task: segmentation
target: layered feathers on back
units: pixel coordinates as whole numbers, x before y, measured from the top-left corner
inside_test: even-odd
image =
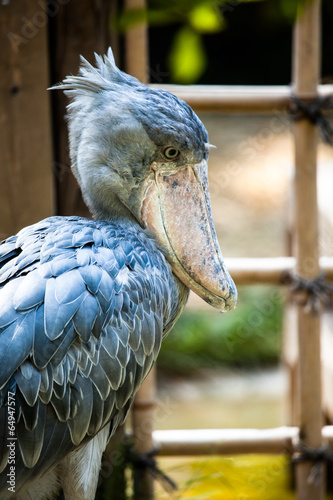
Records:
[[[11,394],[15,394],[17,490],[35,477],[35,467],[39,475],[53,467],[71,451],[94,436],[111,420],[113,431],[125,417],[134,394],[149,371],[158,354],[162,338],[176,319],[180,298],[180,285],[176,284],[168,264],[145,233],[132,230],[127,226],[72,217],[68,218],[52,217],[26,229],[1,244],[0,249],[0,378],[1,397],[0,424],[2,438],[7,435],[8,400]],[[0,441],[1,476],[0,491],[6,489],[6,469],[9,450],[6,439]]]

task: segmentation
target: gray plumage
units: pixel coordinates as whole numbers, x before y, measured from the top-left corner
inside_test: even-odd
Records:
[[[0,498],[14,497],[8,489],[9,449],[7,445],[10,398],[15,397],[16,450],[15,463],[15,499],[51,499],[62,490],[72,500],[89,500],[94,498],[101,458],[108,438],[125,418],[137,390],[155,362],[164,336],[169,332],[185,305],[189,286],[215,306],[226,310],[234,307],[236,292],[232,281],[224,267],[211,218],[206,174],[209,145],[206,130],[189,106],[167,92],[150,89],[116,67],[111,50],[104,59],[97,56],[97,69],[83,60],[79,75],[66,78],[58,88],[64,89],[72,100],[69,106],[69,129],[72,166],[87,204],[97,221],[74,217],[51,217],[24,229],[0,244]],[[172,219],[173,207],[186,206],[182,197],[186,195],[199,221],[190,218],[186,227],[197,230],[186,239]],[[194,256],[192,249],[196,235],[209,247],[207,252],[201,247]],[[187,177],[198,183],[192,195]],[[166,158],[165,147],[170,147],[174,158]],[[156,206],[163,199],[166,207]],[[209,278],[204,274],[207,264]]]
[[[0,247],[0,379],[2,407],[1,419],[6,420],[8,391],[16,393],[16,428],[19,447],[16,458],[17,490],[34,476],[34,467],[40,475],[56,464],[78,445],[88,440],[120,413],[123,421],[136,391],[156,360],[163,337],[175,322],[179,306],[186,300],[187,292],[180,282],[176,282],[164,257],[144,231],[123,224],[89,220],[76,217],[51,217],[18,233],[17,237],[6,240]],[[5,440],[1,440],[1,464],[6,465],[8,451]],[[0,480],[1,488],[6,489],[6,476],[3,471]]]

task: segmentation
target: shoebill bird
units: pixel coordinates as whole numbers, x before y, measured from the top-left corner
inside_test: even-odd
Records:
[[[61,493],[66,500],[89,500],[94,498],[103,451],[110,436],[125,419],[136,392],[156,361],[162,340],[168,333],[181,313],[190,289],[222,312],[234,308],[237,290],[225,267],[212,220],[207,178],[208,136],[202,123],[187,104],[168,92],[150,88],[116,68],[111,49],[104,58],[97,56],[96,68],[83,59],[79,76],[69,76],[59,86],[71,99],[69,106],[69,133],[72,168],[94,220],[77,217],[51,217],[24,229],[0,244],[0,379],[1,399],[0,422],[0,495],[2,499],[54,499]]]

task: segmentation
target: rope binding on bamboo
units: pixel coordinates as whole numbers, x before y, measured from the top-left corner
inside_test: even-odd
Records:
[[[318,126],[323,140],[326,143],[333,146],[333,128],[327,118],[324,116],[323,111],[333,110],[333,95],[323,96],[319,96],[315,99],[309,101],[303,100],[292,94],[291,99],[292,103],[289,110],[292,118],[295,121],[306,119],[311,123]]]
[[[313,462],[314,464],[311,469],[310,474],[308,478],[308,482],[316,484],[317,486],[321,483],[322,468],[322,464],[325,463],[333,465],[333,452],[329,450],[326,444],[318,448],[313,448],[308,446],[300,442],[295,445],[294,449],[294,453],[291,458],[291,463],[296,464],[303,462]]]
[[[333,284],[325,279],[325,273],[320,273],[320,275],[313,279],[306,279],[293,272],[286,272],[282,279],[282,283],[290,285],[290,289],[292,293],[296,298],[298,304],[304,306],[307,313],[310,311],[315,315],[319,314],[321,304],[325,305],[329,305],[333,298]]]
[[[178,489],[176,483],[166,474],[158,467],[155,457],[159,452],[159,449],[156,447],[150,451],[146,453],[136,453],[134,449],[130,447],[127,454],[127,462],[132,465],[133,469],[141,475],[144,470],[148,470],[150,472],[154,479],[158,480],[163,487],[166,492],[172,493]]]

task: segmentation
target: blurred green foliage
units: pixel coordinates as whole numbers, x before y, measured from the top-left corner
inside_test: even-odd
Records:
[[[201,36],[190,27],[186,25],[178,31],[174,38],[168,62],[172,80],[179,83],[185,83],[189,84],[197,80],[200,75],[205,71],[207,64],[207,57],[202,43]]]
[[[234,367],[254,367],[275,364],[279,358],[282,338],[282,330],[284,295],[277,287],[254,286],[240,288],[238,305],[236,310],[225,315],[211,310],[196,310],[186,309],[167,338],[163,341],[158,363],[158,369],[169,374],[175,374],[194,375],[196,371],[202,368]]]
[[[181,0],[149,0],[147,10],[137,10],[123,11],[118,20],[118,29],[123,32],[130,27],[144,20],[148,21],[149,26],[176,25],[177,29],[171,42],[168,63],[171,80],[176,83],[187,84],[195,83],[203,74],[207,66],[207,56],[204,44],[204,37],[213,34],[220,32],[228,26],[227,17],[241,4],[253,2],[263,2],[267,4],[265,16],[269,22],[282,21],[292,23],[307,1],[313,0]]]
[[[232,0],[186,0],[179,2],[176,0],[151,0],[149,4],[148,19],[152,26],[158,17],[159,22],[178,24],[180,25],[172,41],[168,61],[169,69],[172,81],[183,84],[190,84],[196,82],[206,69],[207,63],[207,55],[204,47],[203,36],[218,32],[224,29],[226,25],[224,15],[224,8],[233,9],[242,2],[257,1],[262,0],[242,0],[238,1]]]

